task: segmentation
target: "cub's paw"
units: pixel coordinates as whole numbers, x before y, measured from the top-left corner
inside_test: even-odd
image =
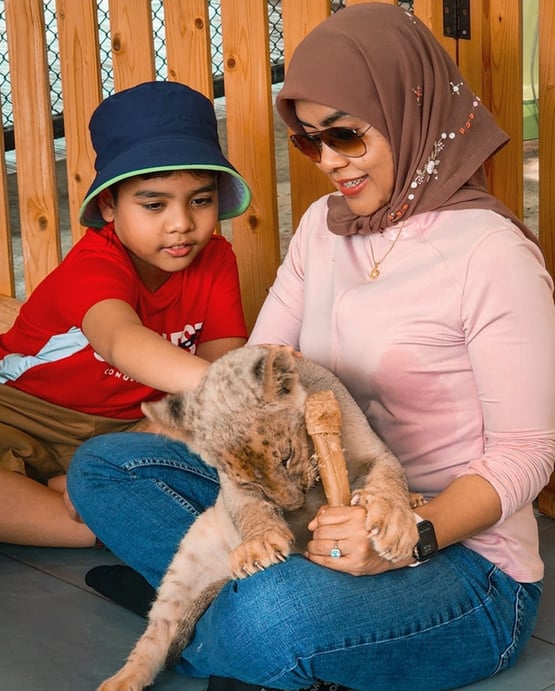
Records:
[[[147,659],[137,664],[137,659],[135,656],[135,661],[129,660],[126,663],[117,673],[105,681],[98,687],[97,691],[142,691],[150,686],[154,680],[154,676],[153,671]]]
[[[419,538],[415,517],[408,502],[400,500],[396,501],[382,495],[378,495],[366,490],[358,490],[353,496],[352,503],[366,507],[366,528],[375,550],[380,557],[394,563],[411,557]]]
[[[127,673],[120,669],[120,672],[106,680],[98,687],[97,691],[141,691],[147,686],[144,685],[132,674]]]
[[[247,539],[230,553],[230,564],[233,578],[244,578],[277,563],[285,561],[290,554],[293,542],[293,535],[288,531],[274,530],[266,530],[263,534],[254,538]]]

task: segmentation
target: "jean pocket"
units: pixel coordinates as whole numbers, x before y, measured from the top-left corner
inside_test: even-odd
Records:
[[[505,591],[504,618],[499,620],[503,622],[503,630],[508,643],[500,655],[498,664],[492,676],[512,666],[517,660],[532,634],[536,622],[538,607],[542,589],[542,582],[530,583],[518,583],[498,569],[494,569],[496,573],[492,574],[492,585],[498,592]]]

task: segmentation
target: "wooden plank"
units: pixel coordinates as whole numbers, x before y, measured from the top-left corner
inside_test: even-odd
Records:
[[[15,285],[13,265],[12,242],[12,234],[13,230],[10,225],[9,204],[5,156],[4,142],[4,138],[0,136],[0,295],[4,295],[11,296],[15,295]],[[0,104],[0,121],[2,118],[1,102]]]
[[[167,79],[181,82],[201,92],[211,99],[213,98],[213,87],[208,3],[204,0],[164,0],[164,21],[167,50]]]
[[[555,26],[555,3],[551,0],[540,0],[539,9],[539,106],[540,110],[539,119],[539,237],[546,256],[546,262],[551,274],[555,276],[555,138],[554,134],[555,112]]]
[[[155,71],[151,0],[109,0],[109,9],[114,80],[115,90],[118,91],[155,78]]]
[[[295,229],[302,215],[311,203],[321,196],[334,190],[333,186],[326,175],[321,172],[315,164],[289,144],[292,228]],[[295,48],[309,31],[327,18],[330,14],[329,0],[313,0],[309,3],[299,2],[295,0],[282,0],[282,11],[285,65],[286,70]]]
[[[499,124],[511,137],[511,141],[491,159],[488,170],[491,192],[506,204],[518,216],[522,218],[523,212],[523,130],[522,97],[523,72],[522,67],[522,3],[511,0],[489,0],[489,21],[490,53],[487,62],[491,67],[491,90],[489,98],[484,93],[484,100]]]
[[[280,259],[273,120],[269,58],[268,22],[267,3],[256,0],[222,0],[221,7],[227,123],[228,155],[249,184],[253,193],[251,205],[245,213],[232,221],[233,244],[238,260],[244,308],[248,326],[252,326],[275,275]]]
[[[345,6],[355,5],[357,4],[368,3],[368,0],[345,0]],[[399,5],[398,0],[371,0],[375,2],[380,2],[384,4],[386,4]]]
[[[491,93],[491,71],[489,63],[490,55],[490,35],[488,18],[484,10],[483,0],[470,0],[470,40],[462,39],[455,41],[445,38],[453,44],[454,48],[450,53],[457,63],[469,86],[488,108],[490,107]]]
[[[212,72],[211,42],[208,0],[164,0],[164,21],[166,41],[167,67],[167,76],[169,80],[181,82],[199,91],[212,100],[214,93]],[[221,224],[217,223],[216,233],[221,234]]]
[[[413,12],[432,32],[438,40],[456,62],[457,60],[457,40],[451,37],[444,36],[443,31],[443,10],[442,3],[435,0],[414,0],[413,5]]]
[[[553,132],[555,117],[555,44],[552,39],[555,34],[555,4],[550,0],[539,0],[539,168],[539,238],[545,255],[547,267],[553,277],[555,270],[555,138]],[[548,484],[538,495],[538,508],[541,513],[555,519],[555,472],[553,472]]]
[[[538,497],[538,508],[541,513],[555,519],[555,471],[551,476],[550,481],[546,487],[541,491]]]
[[[44,29],[43,4],[41,0],[6,0],[4,4],[6,16],[16,150],[17,154],[19,209],[25,280],[27,295],[59,263],[61,256],[58,228],[59,224],[52,123]]]
[[[80,4],[72,0],[56,0],[64,111],[64,126],[66,141],[66,159],[69,209],[72,238],[74,243],[81,237],[84,231],[79,222],[79,209],[94,176],[94,162],[95,156],[90,140],[88,125],[90,116],[102,98],[98,37],[98,25],[96,0],[81,0]]]
[[[490,190],[503,201],[520,217],[523,213],[523,176],[514,171],[522,171],[523,162],[522,137],[522,5],[508,0],[494,0],[486,4],[481,0],[471,0],[471,41],[459,40],[457,44],[458,61],[462,72],[473,90],[492,113],[498,123],[511,137],[511,141],[486,164]]]
[[[4,333],[11,327],[19,312],[22,302],[12,297],[0,296],[0,333]]]

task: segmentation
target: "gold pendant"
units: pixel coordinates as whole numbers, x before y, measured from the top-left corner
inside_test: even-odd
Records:
[[[369,275],[371,279],[371,280],[375,280],[380,276],[380,272],[378,266],[379,265],[375,265],[371,271]]]

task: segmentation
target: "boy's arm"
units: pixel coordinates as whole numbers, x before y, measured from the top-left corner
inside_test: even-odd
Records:
[[[146,385],[165,392],[174,393],[195,388],[209,365],[208,361],[177,347],[152,330],[143,325],[135,311],[124,300],[108,299],[97,303],[88,310],[83,319],[82,328],[85,335],[94,350],[108,362],[130,377]]]

